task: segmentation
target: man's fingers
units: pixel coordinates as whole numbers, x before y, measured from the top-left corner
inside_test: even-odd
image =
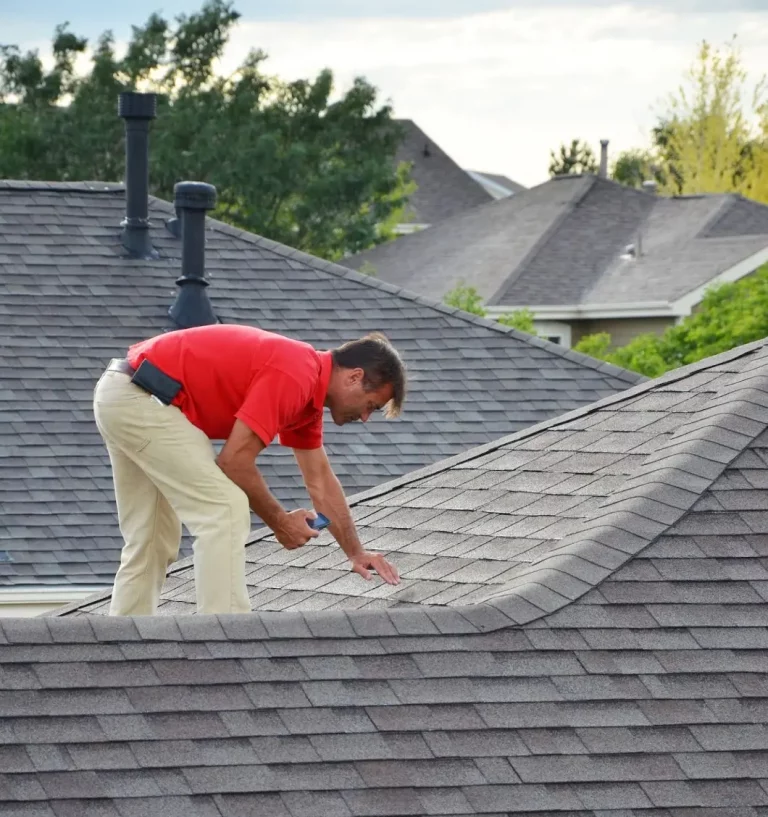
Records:
[[[372,565],[384,580],[391,584],[395,584],[399,583],[399,576],[393,565],[391,564],[382,556],[372,560]]]
[[[356,563],[354,566],[354,570],[360,574],[365,580],[370,580],[371,576],[370,572],[360,563]]]

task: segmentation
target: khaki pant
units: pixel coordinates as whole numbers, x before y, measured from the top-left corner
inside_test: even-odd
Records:
[[[245,580],[245,544],[250,531],[251,518],[247,495],[217,467],[211,441],[174,406],[165,406],[130,381],[129,375],[107,369],[93,390],[95,422],[106,444],[111,461],[120,529],[125,541],[111,599],[110,615],[150,615],[156,612],[167,570],[178,556],[182,522],[194,538],[193,552],[197,613],[240,613],[251,611]]]

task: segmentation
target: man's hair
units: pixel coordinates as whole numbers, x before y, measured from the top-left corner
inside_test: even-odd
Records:
[[[339,367],[351,369],[360,368],[364,371],[364,388],[368,391],[373,391],[386,384],[391,384],[393,388],[393,397],[385,406],[385,415],[388,419],[399,416],[406,394],[406,369],[398,353],[382,332],[372,332],[359,339],[348,342],[332,350],[333,363]]]

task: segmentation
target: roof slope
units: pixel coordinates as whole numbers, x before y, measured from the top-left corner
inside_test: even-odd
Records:
[[[489,299],[528,256],[546,239],[562,217],[589,189],[590,181],[579,176],[537,186],[518,194],[482,205],[422,231],[399,237],[395,240],[342,260],[341,264],[357,270],[366,262],[376,268],[378,277],[417,293],[439,298],[462,281],[475,286],[484,299]]]
[[[380,277],[417,292],[442,295],[462,280],[476,287],[488,304],[518,306],[623,304],[673,301],[711,281],[715,276],[768,247],[768,206],[733,195],[665,197],[629,188],[595,176],[561,176],[526,191],[453,218],[435,227],[356,255],[342,262],[357,270],[364,261],[374,266]],[[635,245],[638,255],[630,260],[622,258],[628,245]]]
[[[582,595],[690,510],[723,466],[763,430],[757,421],[743,417],[749,389],[762,386],[754,369],[768,370],[768,339],[737,359],[732,368],[746,366],[744,375],[700,365],[692,374],[678,371],[586,408],[500,440],[354,497],[354,511],[363,542],[371,549],[390,553],[402,578],[399,586],[368,583],[349,572],[346,557],[327,531],[311,547],[286,552],[268,530],[262,530],[248,549],[250,591],[253,610],[302,611],[413,606],[419,610],[446,606],[483,621],[523,623]],[[174,567],[159,612],[168,614],[194,611],[192,560]],[[72,606],[71,611],[107,612],[109,592]]]
[[[485,602],[481,593],[398,609],[371,609],[387,603],[386,596],[362,609],[210,617],[173,615],[131,619],[84,615],[2,621],[0,730],[5,744],[0,804],[3,813],[222,816],[254,814],[277,817],[507,815],[622,817],[760,817],[768,805],[768,520],[764,493],[768,475],[768,342],[721,356],[486,449],[371,493],[357,504],[369,532],[379,527],[381,548],[398,552],[400,560],[426,555],[437,569],[474,551],[475,583],[498,592]],[[464,518],[423,527],[442,495]],[[515,561],[516,582],[486,569],[495,560]],[[477,531],[476,508],[486,509],[485,533]],[[271,550],[261,543],[252,547],[268,558]],[[441,578],[434,574],[422,578],[422,587]]]
[[[118,229],[125,209],[122,186],[0,182],[0,550],[9,551],[11,561],[0,561],[0,585],[112,583],[122,543],[117,526],[108,457],[92,418],[92,390],[109,358],[123,355],[128,344],[163,331],[180,269],[180,243],[162,225],[174,213],[171,204],[151,200],[152,239],[163,258],[153,263],[122,258]],[[213,221],[208,223],[206,263],[212,301],[222,321],[254,324],[327,348],[375,329],[384,330],[401,350],[411,372],[412,389],[403,419],[394,423],[376,419],[366,426],[327,429],[327,449],[346,491],[353,493],[619,390],[643,378],[488,322],[406,294],[386,284]],[[274,444],[263,455],[263,472],[279,499],[292,507],[308,501],[291,452]]]
[[[419,187],[409,200],[410,221],[421,224],[433,224],[493,200],[492,196],[422,131],[411,119],[395,120],[403,128],[404,138],[395,156],[395,162],[412,162],[411,177]]]
[[[641,227],[631,243],[640,243],[640,257],[629,261],[616,257],[606,267],[603,275],[583,298],[583,302],[602,303],[656,301],[673,301],[708,283],[720,273],[768,247],[768,207],[733,195],[717,196],[693,196],[658,200],[646,222]]]

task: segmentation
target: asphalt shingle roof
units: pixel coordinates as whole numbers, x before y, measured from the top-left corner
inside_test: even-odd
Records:
[[[154,262],[124,258],[119,237],[125,195],[121,185],[0,182],[0,551],[8,552],[8,561],[0,561],[0,585],[112,584],[122,543],[117,525],[109,461],[92,417],[92,389],[109,358],[123,356],[127,345],[165,330],[180,268],[180,243],[162,225],[175,212],[169,203],[151,199],[152,241],[162,257]],[[366,427],[340,428],[328,424],[326,440],[329,455],[347,492],[355,493],[499,436],[617,392],[641,377],[403,292],[392,286],[210,220],[207,233],[206,264],[211,299],[222,321],[254,324],[327,348],[375,329],[384,330],[402,352],[411,373],[412,388],[403,418],[396,422],[373,420]],[[260,459],[268,483],[281,501],[293,507],[309,502],[291,452],[273,444]]]
[[[374,267],[381,278],[413,291],[441,296],[461,282],[476,287],[484,300],[493,305],[591,305],[673,301],[709,282],[717,275],[768,246],[768,206],[734,195],[667,197],[632,189],[595,176],[562,176],[518,194],[463,213],[425,230],[345,259],[342,263],[357,270],[364,262]],[[621,260],[628,245],[635,245],[639,254],[634,260]]]
[[[411,178],[417,183],[417,189],[410,198],[408,206],[410,221],[420,224],[433,224],[493,200],[492,196],[448,155],[411,120],[401,118],[398,122],[405,134],[395,157],[395,163],[404,162],[412,163]]]
[[[359,592],[338,590],[336,610],[323,610],[296,595],[286,612],[269,612],[270,601],[259,602],[260,612],[238,616],[163,615],[131,619],[79,614],[0,622],[0,736],[4,744],[0,794],[1,813],[138,815],[143,814],[306,816],[507,815],[626,817],[762,817],[768,806],[768,512],[768,341],[716,357],[381,487],[357,499],[354,510],[369,541],[407,566],[405,584],[396,589],[358,579]],[[313,562],[308,548],[276,560],[279,551],[264,539],[250,546],[253,565],[312,577],[333,567]],[[405,595],[432,585],[418,602]],[[363,607],[343,601],[368,598]],[[270,587],[263,574],[253,584]]]

